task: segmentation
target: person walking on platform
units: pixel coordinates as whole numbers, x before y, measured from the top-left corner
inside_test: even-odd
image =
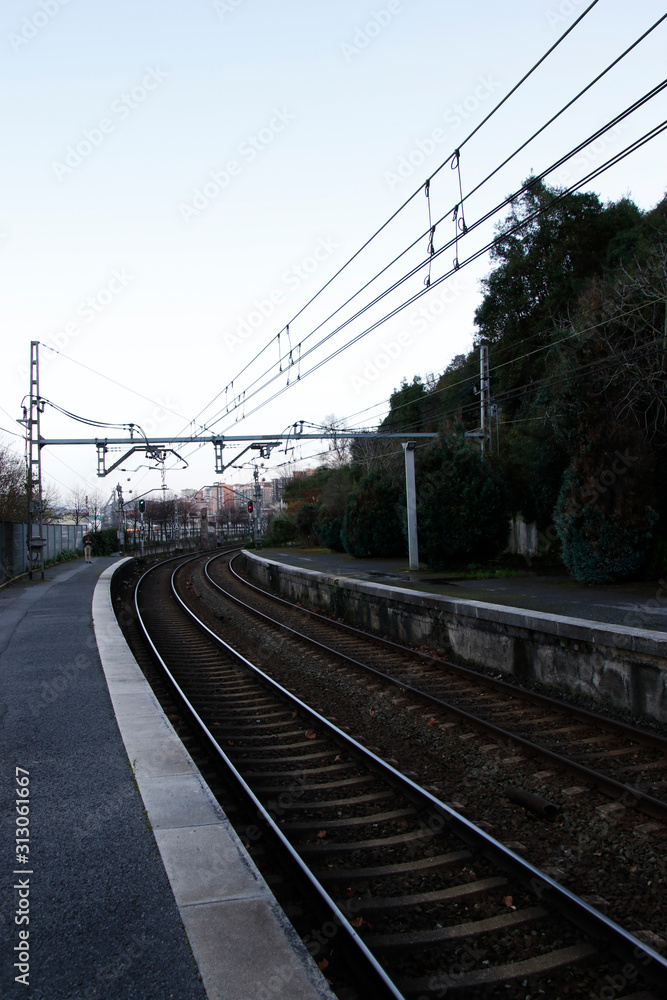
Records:
[[[92,535],[88,531],[83,537],[84,553],[85,562],[89,564],[92,563],[91,555],[92,549]]]

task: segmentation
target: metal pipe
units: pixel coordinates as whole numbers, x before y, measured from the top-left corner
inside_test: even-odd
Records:
[[[509,785],[505,789],[505,794],[510,800],[535,813],[545,819],[552,821],[557,816],[560,811],[559,807],[549,802],[537,795],[529,792],[524,789]]]

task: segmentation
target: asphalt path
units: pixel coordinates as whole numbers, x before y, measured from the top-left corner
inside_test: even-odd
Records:
[[[21,582],[0,591],[0,732],[2,900],[0,906],[1,996],[37,1000],[204,1000],[205,994],[131,769],[113,712],[94,637],[91,612],[93,591],[99,575],[115,559],[101,558],[88,565],[82,560],[46,570],[46,579]],[[27,800],[30,837],[27,864],[16,860],[17,779],[29,779]],[[14,966],[27,939],[29,956],[28,985],[15,979],[23,970]],[[30,922],[16,923],[25,914]]]

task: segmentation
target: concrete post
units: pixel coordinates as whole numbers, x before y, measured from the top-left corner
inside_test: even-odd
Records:
[[[409,553],[409,570],[419,570],[416,495],[414,451],[415,441],[409,441],[402,444],[405,455],[405,465],[407,508],[407,518]]]

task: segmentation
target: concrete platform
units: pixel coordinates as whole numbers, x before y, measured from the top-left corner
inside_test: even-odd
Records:
[[[2,808],[0,819],[5,866],[0,925],[2,941],[1,995],[41,1000],[243,1000],[288,996],[301,1000],[332,998],[327,984],[290,925],[161,710],[126,645],[113,614],[108,590],[115,560],[98,559],[90,566],[81,561],[47,570],[47,580],[16,585],[0,592],[0,716],[2,720]],[[29,863],[15,861],[16,767],[29,773]],[[24,969],[14,968],[19,946],[29,952],[27,980],[15,982]],[[15,924],[15,913],[26,908],[27,897],[29,923]]]
[[[625,613],[615,616],[624,622],[604,622],[593,616],[584,596],[568,604],[569,615],[557,614],[550,599],[542,600],[543,611],[518,604],[466,598],[458,591],[444,591],[445,583],[425,582],[420,572],[400,576],[400,564],[385,560],[348,560],[337,554],[266,549],[261,551],[244,551],[242,555],[250,580],[286,598],[309,606],[328,608],[347,622],[387,636],[399,642],[432,649],[462,665],[497,670],[524,683],[536,682],[557,691],[565,689],[596,701],[606,701],[618,708],[667,723],[667,631],[644,628]],[[654,602],[663,601],[661,587]]]
[[[633,582],[592,586],[578,583],[566,574],[540,575],[529,570],[516,576],[474,580],[448,579],[444,573],[424,569],[409,571],[406,559],[356,559],[348,554],[319,550],[303,550],[286,548],[262,549],[266,558],[339,577],[346,577],[450,597],[456,600],[480,602],[627,627],[667,632],[667,581]]]

